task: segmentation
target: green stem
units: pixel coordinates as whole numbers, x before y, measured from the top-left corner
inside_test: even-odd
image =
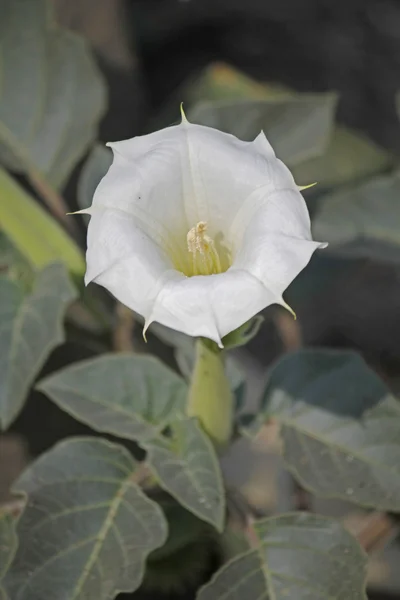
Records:
[[[198,418],[203,428],[217,447],[224,447],[229,443],[233,432],[233,410],[234,404],[232,392],[225,372],[223,354],[214,342],[204,339],[198,339],[196,343],[196,361],[189,392],[187,414]]]

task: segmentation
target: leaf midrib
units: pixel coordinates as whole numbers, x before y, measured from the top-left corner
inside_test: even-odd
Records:
[[[105,520],[96,537],[96,541],[94,545],[93,550],[83,569],[82,574],[75,586],[71,600],[76,600],[84,585],[90,573],[93,566],[97,560],[108,532],[113,526],[114,519],[127,490],[131,484],[131,479],[129,476],[122,484],[116,495],[114,502],[110,502],[110,510]]]

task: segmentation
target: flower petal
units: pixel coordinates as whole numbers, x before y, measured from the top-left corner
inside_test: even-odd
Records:
[[[175,270],[163,251],[150,237],[136,226],[133,217],[123,212],[110,209],[99,209],[93,212],[89,228],[88,239],[86,284],[92,281],[105,287],[120,301],[144,317],[148,326],[152,320],[192,336],[203,336],[212,339],[221,345],[221,338],[253,316],[268,305],[281,300],[249,273],[236,269],[218,275],[187,277]]]
[[[264,200],[254,201],[254,210],[248,210],[246,222],[245,215],[241,215],[240,228],[243,232],[241,238],[236,231],[236,238],[240,240],[234,260],[233,266],[247,271],[252,274],[277,295],[281,296],[283,292],[293,280],[307,264],[316,249],[326,247],[326,244],[312,241],[310,227],[310,220],[304,199],[298,191],[286,190],[269,196]]]
[[[148,321],[155,321],[191,336],[200,337],[206,337],[214,341],[222,347],[221,339],[230,332],[244,323],[268,305],[275,303],[281,303],[282,299],[276,296],[257,279],[248,272],[237,269],[232,269],[222,274],[206,276],[196,276],[183,279],[172,278],[165,280],[161,288]]]
[[[147,234],[137,227],[133,217],[123,212],[110,209],[97,209],[92,215],[88,231],[87,268],[85,283],[93,281],[105,287],[119,300],[140,314],[146,317],[150,312],[164,277],[168,277],[173,267],[167,255]]]
[[[93,208],[100,205],[117,207],[128,212],[144,222],[142,226],[155,220],[180,238],[180,243],[184,245],[187,232],[200,221],[207,221],[210,235],[214,237],[221,231],[225,237],[235,215],[246,199],[257,188],[263,185],[265,194],[288,187],[296,189],[292,175],[283,163],[276,158],[272,148],[262,132],[252,143],[242,141],[233,136],[208,127],[183,122],[178,126],[173,126],[152,134],[110,144],[114,152],[114,162],[98,187],[93,202]]]
[[[264,135],[260,134],[253,143],[244,142],[231,135],[207,127],[190,124],[183,124],[182,129],[185,135],[187,166],[184,172],[184,189],[187,206],[186,213],[192,226],[200,221],[207,221],[211,237],[216,237],[221,231],[224,235],[225,241],[229,243],[228,234],[233,219],[249,195],[260,186],[270,193],[278,189],[296,186],[290,171],[275,156]]]
[[[180,252],[186,251],[186,236],[188,229],[184,208],[181,168],[181,148],[176,144],[172,135],[163,135],[160,141],[157,134],[113,144],[114,160],[108,172],[96,189],[90,213],[100,208],[111,208],[126,212],[134,218],[136,225],[159,243],[172,243],[180,248]],[[142,138],[151,138],[155,136],[158,141],[154,142]],[[169,129],[172,133],[178,128],[174,127]],[[134,158],[135,148],[138,155]],[[137,146],[142,150],[140,155]],[[121,146],[124,153],[120,151]]]

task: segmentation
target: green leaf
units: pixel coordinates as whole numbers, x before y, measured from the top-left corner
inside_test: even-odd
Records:
[[[10,169],[18,172],[41,173],[57,188],[63,185],[75,165],[96,136],[98,123],[105,109],[105,86],[84,41],[74,34],[56,27],[51,12],[51,3],[44,0],[27,0],[23,1],[1,0],[0,52],[0,76],[1,84],[0,107],[0,162]]]
[[[41,268],[56,260],[62,260],[71,273],[81,278],[85,270],[85,261],[82,251],[57,222],[4,170],[0,167],[0,200],[1,228],[24,258],[35,267]]]
[[[203,100],[212,101],[255,100],[277,98],[284,97],[291,93],[288,88],[276,82],[263,82],[253,79],[230,64],[219,62],[214,62],[207,66],[195,79],[191,79],[183,91],[183,99],[191,106]]]
[[[16,488],[28,495],[27,507],[18,523],[17,532],[21,542],[5,581],[6,588],[12,600],[84,600],[88,599],[111,600],[120,592],[133,592],[141,583],[148,554],[165,543],[167,535],[166,521],[158,505],[146,497],[139,487],[140,466],[123,447],[96,438],[75,438],[63,442],[39,458],[18,480]]]
[[[176,374],[155,358],[130,354],[110,354],[78,363],[61,370],[39,382],[37,389],[43,392],[61,408],[78,420],[101,432],[110,433],[123,438],[140,441],[157,436],[180,413],[184,411],[187,389],[185,382]]]
[[[16,551],[18,541],[15,530],[15,519],[8,513],[0,511],[0,580],[4,577]]]
[[[305,487],[318,495],[341,498],[365,506],[387,511],[400,511],[400,404],[389,392],[384,384],[356,353],[325,350],[306,350],[290,355],[281,360],[272,371],[265,392],[262,410],[258,420],[276,419],[280,423],[284,458],[289,468]]]
[[[315,238],[331,243],[327,250],[349,257],[369,256],[390,261],[400,261],[400,231],[398,225],[400,218],[400,172],[391,175],[374,179],[355,187],[349,187],[335,193],[325,195],[320,200],[319,209],[313,220],[313,233]]]
[[[11,563],[17,549],[18,540],[15,530],[15,519],[10,514],[0,511],[0,600],[7,600],[7,596],[2,584],[2,579],[6,573]]]
[[[75,290],[70,282],[63,265],[57,263],[47,267],[38,276],[31,294],[24,296],[21,288],[17,283],[4,278],[0,280],[0,420],[3,429],[8,427],[20,412],[31,384],[52,350],[64,341],[62,322],[66,308],[76,295]]]
[[[335,126],[326,146],[319,156],[309,159],[297,165],[292,169],[295,180],[303,184],[318,182],[319,186],[329,187],[362,180],[367,177],[383,172],[395,164],[395,156],[375,145],[372,141],[361,135],[341,126]]]
[[[365,591],[367,558],[355,539],[337,522],[329,518],[303,513],[297,513],[256,521],[252,526],[253,549],[234,558],[218,572],[208,584],[201,588],[197,596],[197,600],[243,600],[243,598],[273,600],[368,600]]]
[[[243,140],[252,141],[263,129],[279,158],[292,167],[306,160],[320,155],[327,146],[330,136],[337,100],[334,94],[288,94],[261,100],[254,100],[239,99],[228,101],[224,100],[217,102],[202,102],[189,111],[188,117],[192,122],[217,128],[232,134]]]
[[[107,172],[112,162],[112,151],[108,148],[102,145],[98,144],[93,149],[82,169],[78,184],[77,193],[77,200],[80,209],[85,209],[91,206],[95,190],[100,182]]]
[[[28,261],[18,250],[12,243],[10,239],[6,236],[4,232],[0,230],[0,275],[6,275],[10,279],[21,282],[25,290],[30,290],[34,282],[35,274],[34,269]]]
[[[171,424],[171,438],[157,438],[142,445],[148,452],[147,463],[155,474],[160,486],[167,491],[183,506],[201,519],[215,526],[218,531],[222,531],[225,518],[225,496],[219,464],[215,451],[210,440],[194,419],[181,419]]]

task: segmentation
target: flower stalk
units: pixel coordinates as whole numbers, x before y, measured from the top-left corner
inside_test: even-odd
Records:
[[[187,410],[188,415],[198,418],[205,432],[209,435],[215,446],[221,449],[229,444],[233,431],[233,421],[234,399],[225,370],[223,353],[214,342],[200,337],[196,342],[196,361],[189,391]]]

